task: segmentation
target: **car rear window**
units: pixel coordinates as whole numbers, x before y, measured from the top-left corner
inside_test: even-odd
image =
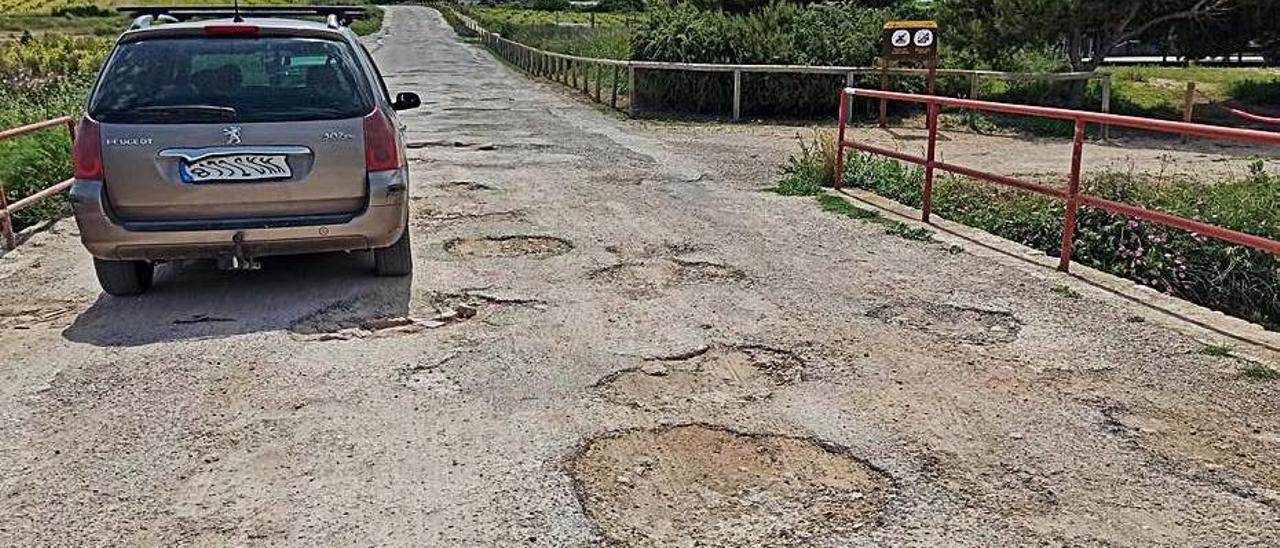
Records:
[[[89,107],[89,115],[104,123],[167,123],[270,122],[338,119],[360,117],[372,111],[373,103],[365,78],[361,77],[347,45],[338,41],[298,37],[206,38],[199,37],[144,40],[120,44],[110,57]]]

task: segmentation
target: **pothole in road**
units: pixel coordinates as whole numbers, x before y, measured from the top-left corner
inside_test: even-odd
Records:
[[[803,380],[806,362],[789,351],[762,346],[704,347],[704,349],[675,359],[650,359],[643,366],[614,373],[595,383],[602,395],[611,402],[643,409],[665,409],[688,405],[723,405],[755,402],[770,398],[776,388],[797,383]]]
[[[751,435],[698,424],[655,430],[634,430],[593,439],[569,464],[584,511],[610,541],[630,547],[689,546],[764,547],[820,544],[876,525],[892,489],[889,477],[831,445],[809,440],[775,435]]]
[[[1007,343],[1017,339],[1022,323],[1011,312],[925,302],[885,304],[868,311],[866,315],[889,323],[913,328],[946,338],[959,339],[971,344],[980,345]]]
[[[642,293],[650,293],[658,289],[675,286],[741,280],[746,278],[744,273],[732,267],[713,262],[688,260],[677,258],[662,258],[620,263],[593,271],[589,276],[591,280],[615,286],[629,292]]]
[[[467,180],[452,180],[444,183],[441,185],[447,188],[457,188],[469,191],[492,191],[498,189],[493,185],[479,181]]]
[[[496,257],[500,258],[521,257],[544,258],[564,254],[572,249],[572,245],[566,240],[560,238],[545,236],[496,236],[494,237],[468,237],[449,240],[444,245],[444,250],[456,256],[467,257]]]
[[[1200,405],[1172,406],[1145,403],[1132,406],[1113,404],[1101,408],[1109,430],[1127,438],[1149,453],[1228,484],[1245,484],[1264,488],[1247,487],[1241,491],[1263,491],[1264,502],[1280,509],[1280,451],[1280,423],[1262,416],[1241,415],[1220,407]]]
[[[536,299],[493,294],[486,288],[464,290],[458,293],[434,293],[428,298],[424,313],[410,313],[405,303],[380,302],[375,298],[359,297],[337,301],[304,316],[291,324],[289,331],[315,341],[342,340],[416,334],[429,329],[434,329],[480,317],[485,318],[491,314],[490,308],[520,306],[541,310],[546,308],[545,303]]]
[[[428,207],[418,210],[415,214],[415,218],[428,222],[442,224],[463,221],[485,220],[490,221],[513,221],[521,219],[524,215],[524,210],[480,211],[442,211]]]

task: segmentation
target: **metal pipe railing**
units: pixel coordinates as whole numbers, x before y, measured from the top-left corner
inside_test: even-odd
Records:
[[[17,244],[13,228],[12,215],[43,200],[67,189],[72,185],[72,179],[67,179],[16,201],[9,203],[4,186],[4,182],[0,180],[0,233],[3,237],[3,243],[6,249],[14,249]],[[75,119],[69,116],[65,116],[10,129],[0,131],[0,141],[21,137],[37,132],[60,126],[66,127],[73,144],[76,137],[75,124]]]
[[[1080,189],[1085,130],[1088,123],[1103,124],[1152,131],[1275,146],[1280,146],[1280,133],[1064,109],[852,88],[841,89],[836,170],[834,186],[839,191],[843,186],[845,150],[852,149],[892,158],[925,167],[925,178],[922,199],[922,222],[931,223],[934,170],[941,170],[1066,201],[1063,225],[1063,239],[1058,269],[1065,272],[1069,270],[1075,234],[1075,219],[1079,206],[1084,205],[1188,231],[1280,256],[1280,242],[1263,237],[1083,193]],[[1041,117],[1074,121],[1071,169],[1065,190],[1032,182],[935,160],[938,114],[941,107],[951,107],[998,113]],[[929,133],[925,158],[847,139],[849,103],[855,97],[927,104]]]

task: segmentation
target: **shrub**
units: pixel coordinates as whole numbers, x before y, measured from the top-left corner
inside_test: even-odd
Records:
[[[523,6],[529,9],[544,11],[565,11],[570,9],[571,5],[569,0],[526,0]]]
[[[827,132],[815,131],[811,138],[798,138],[800,150],[798,154],[790,156],[782,169],[783,178],[774,190],[780,194],[790,196],[807,196],[819,194],[822,188],[832,186],[834,179],[835,165],[837,152],[834,137]]]

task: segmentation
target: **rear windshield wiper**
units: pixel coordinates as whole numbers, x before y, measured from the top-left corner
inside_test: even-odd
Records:
[[[220,120],[233,121],[239,116],[235,108],[230,107],[210,105],[157,105],[151,106],[138,107],[131,110],[135,113],[158,117],[185,116],[205,114]]]

